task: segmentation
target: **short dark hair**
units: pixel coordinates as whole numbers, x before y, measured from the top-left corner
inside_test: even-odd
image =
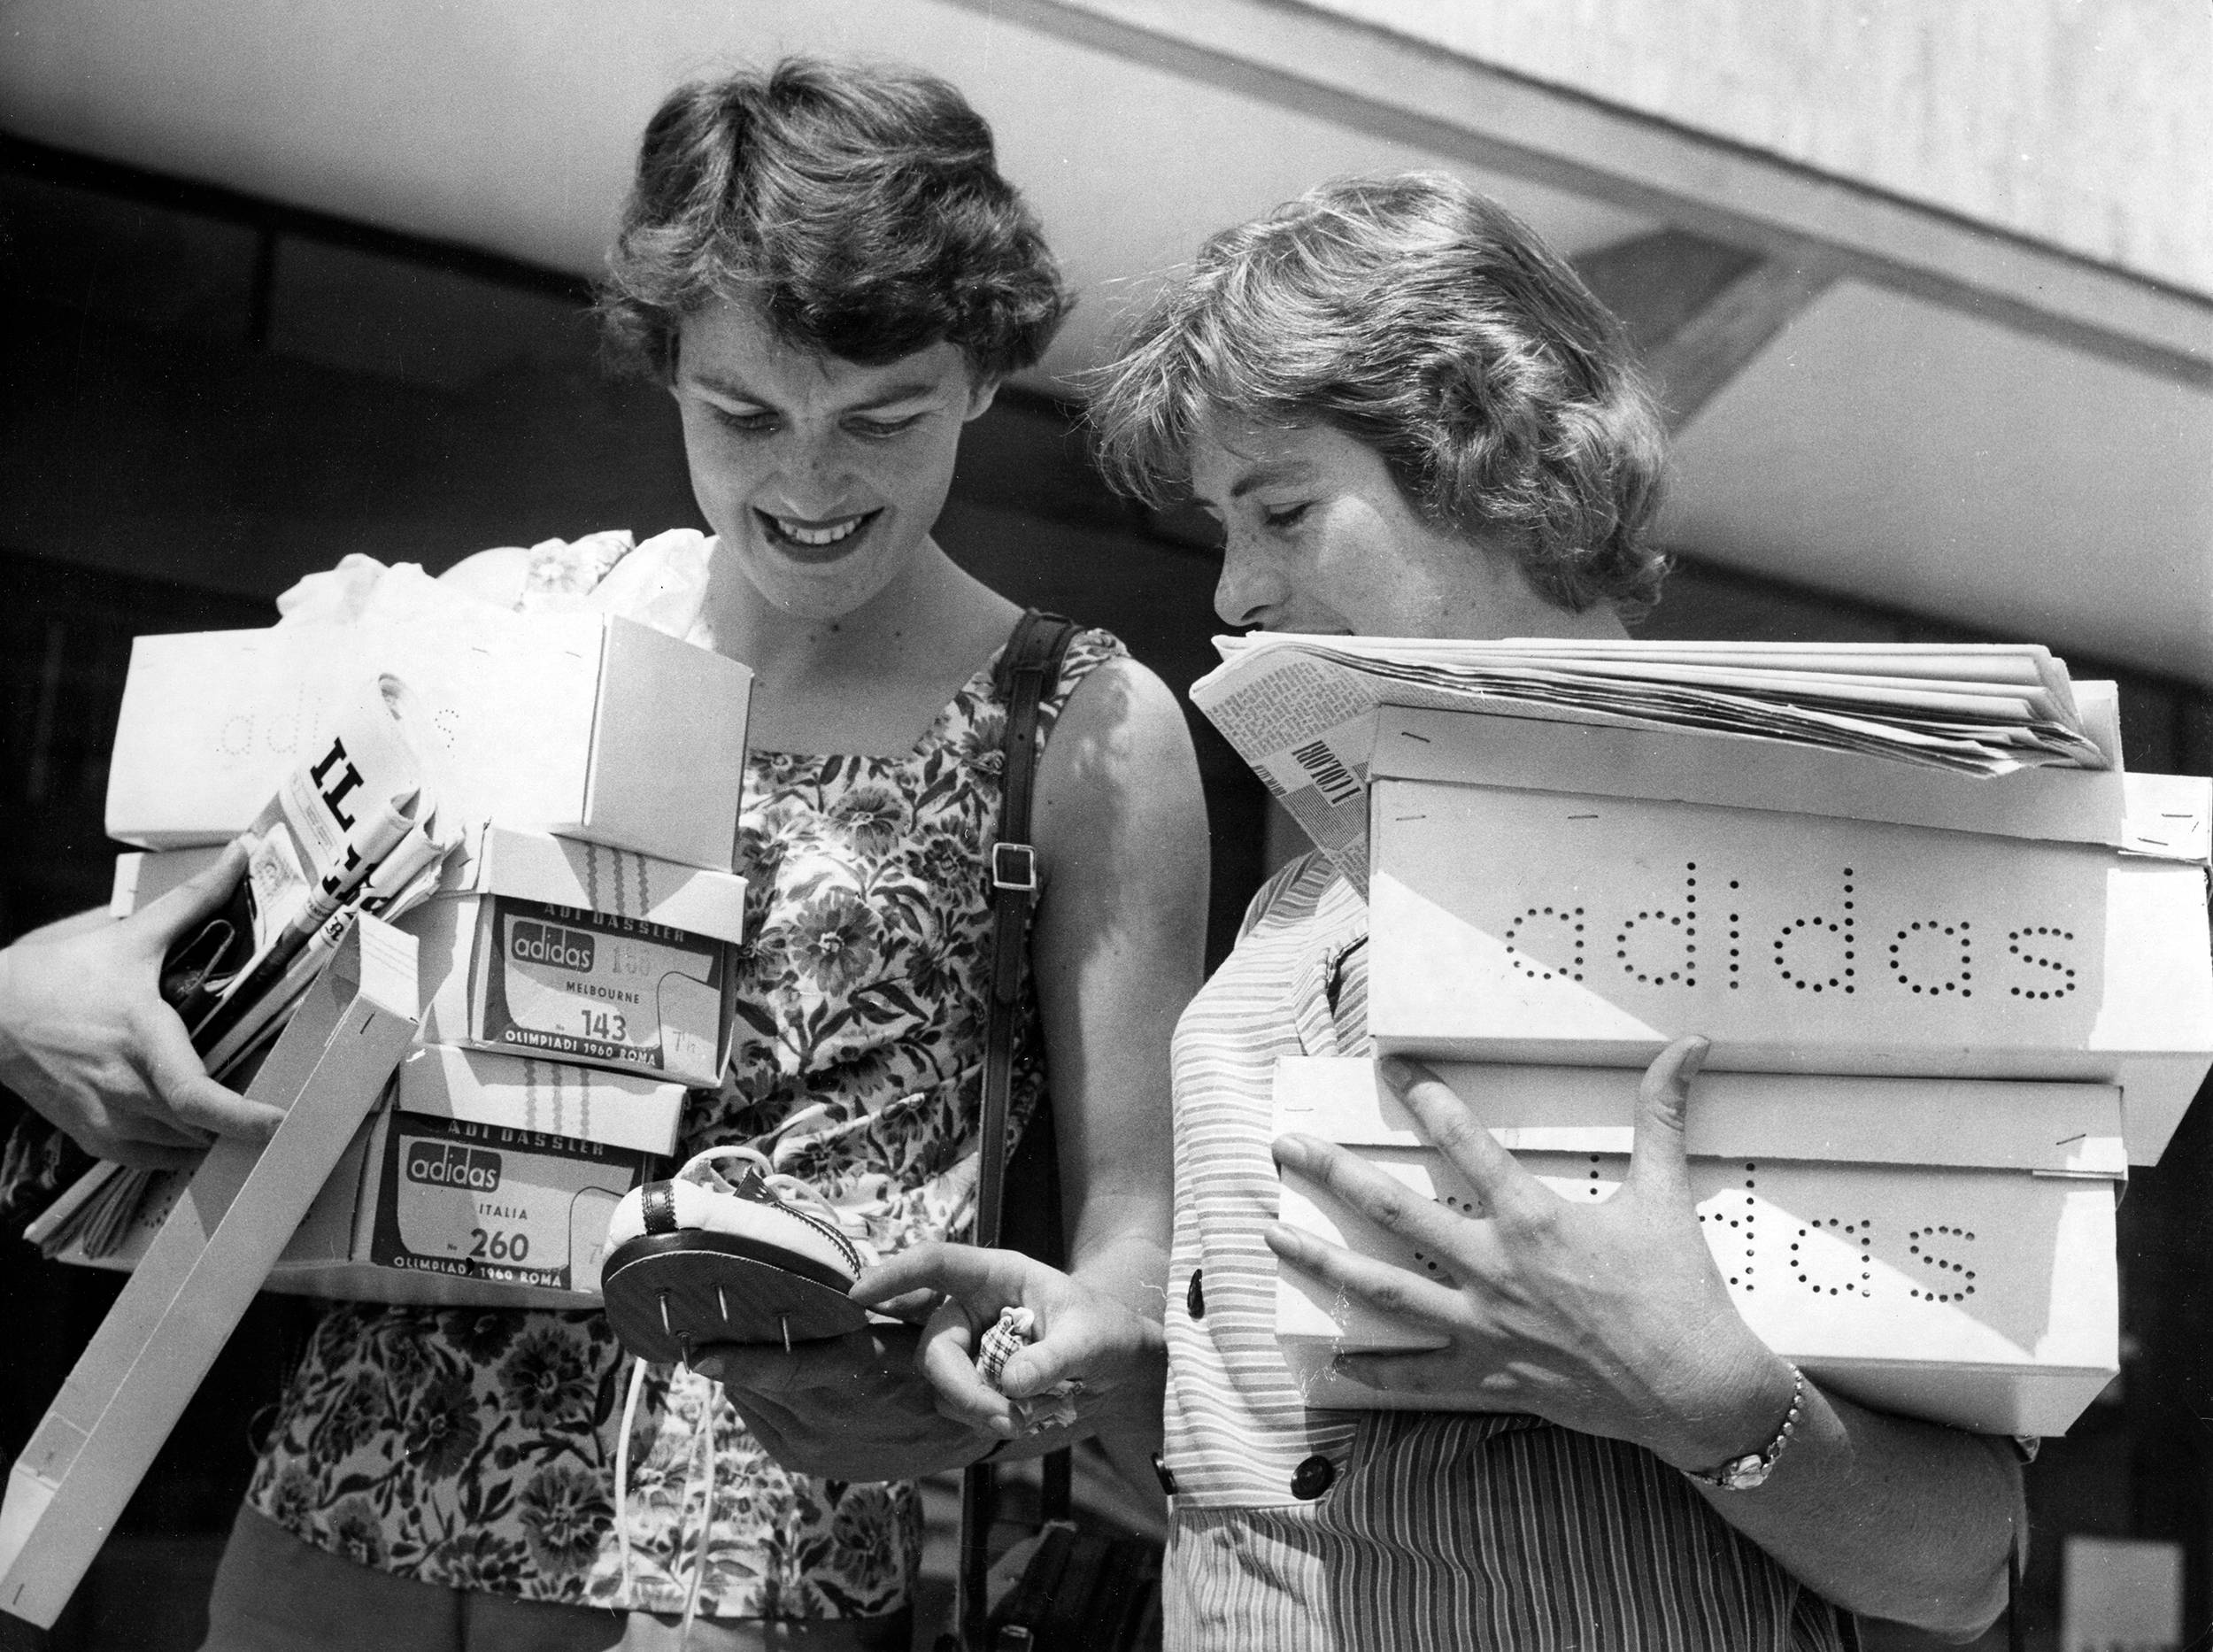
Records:
[[[678,89],[649,121],[598,306],[616,360],[665,378],[673,371],[675,337],[685,315],[718,297],[752,302],[788,340],[863,365],[878,366],[943,340],[961,349],[975,377],[998,377],[1035,363],[1071,305],[1034,216],[996,168],[991,129],[949,83],[914,70],[796,58]]]
[[[1662,427],[1618,324],[1569,266],[1507,210],[1448,174],[1417,173],[1337,180],[1207,242],[1191,266],[1136,327],[1117,360],[1094,375],[1090,413],[1102,469],[1123,490],[1162,505],[1184,488],[1193,436],[1214,412],[1272,427],[1331,426],[1379,453],[1403,495],[1426,519],[1464,534],[1507,530],[1534,584],[1549,600],[1575,612],[1604,601],[1633,614],[1656,600],[1667,560],[1645,537],[1661,498],[1665,446]]]

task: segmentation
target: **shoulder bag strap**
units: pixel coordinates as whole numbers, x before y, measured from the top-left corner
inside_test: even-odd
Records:
[[[1003,753],[1001,811],[989,865],[993,918],[982,1101],[981,1159],[973,1243],[991,1247],[999,1243],[1006,1157],[1006,1137],[1015,1028],[1028,921],[1038,890],[1035,849],[1029,840],[1041,705],[1057,684],[1061,664],[1077,628],[1068,620],[1030,610],[1019,621],[1001,658],[1006,704]]]
[[[1000,814],[991,856],[992,932],[980,1127],[980,1165],[972,1243],[991,1247],[999,1243],[1007,1154],[1006,1143],[1015,1028],[1028,921],[1037,892],[1037,861],[1030,830],[1041,705],[1057,685],[1063,660],[1077,629],[1072,621],[1033,610],[1024,612],[1001,655],[1000,675],[1006,701]],[[961,1646],[977,1652],[985,1646],[989,1541],[996,1500],[993,1465],[984,1461],[964,1471],[955,1618]]]

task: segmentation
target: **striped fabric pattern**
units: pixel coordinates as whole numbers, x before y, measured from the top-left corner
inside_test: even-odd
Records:
[[[1289,866],[1256,898],[1238,949],[1188,1008],[1175,1040],[1176,1216],[1168,1317],[1170,1358],[1165,1461],[1176,1486],[1166,1589],[1168,1645],[1183,1652],[1239,1649],[1496,1648],[1504,1652],[1838,1652],[1857,1642],[1851,1620],[1803,1587],[1715,1515],[1680,1475],[1636,1447],[1569,1432],[1530,1417],[1308,1411],[1272,1338],[1275,1263],[1259,1232],[1276,1215],[1277,1185],[1269,1153],[1274,1066],[1284,1054],[1366,1054],[1364,904],[1318,855]]]
[[[1170,1352],[1164,1455],[1174,1476],[1177,1508],[1249,1508],[1296,1502],[1291,1486],[1299,1463],[1319,1454],[1340,1468],[1350,1451],[1356,1420],[1347,1413],[1309,1412],[1281,1360],[1274,1336],[1274,1259],[1260,1232],[1277,1214],[1277,1182],[1270,1154],[1273,1073],[1278,1057],[1306,1054],[1292,1007],[1307,975],[1316,976],[1330,939],[1364,933],[1365,908],[1347,886],[1285,870],[1256,897],[1237,949],[1186,1008],[1174,1040],[1176,1212],[1168,1321]],[[1203,1318],[1190,1314],[1196,1271]]]

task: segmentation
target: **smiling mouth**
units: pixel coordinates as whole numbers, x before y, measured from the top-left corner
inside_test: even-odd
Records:
[[[817,521],[786,517],[756,510],[765,537],[806,560],[842,555],[851,547],[856,537],[881,513],[880,510]]]

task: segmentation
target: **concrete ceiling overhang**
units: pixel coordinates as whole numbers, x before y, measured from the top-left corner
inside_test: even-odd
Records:
[[[1004,166],[1035,203],[1083,300],[1037,379],[1063,390],[1102,353],[1156,273],[1187,255],[1206,234],[1339,173],[1442,165],[1500,196],[1563,249],[1586,253],[1660,228],[1652,197],[1576,186],[1577,173],[1488,166],[1419,127],[1353,120],[1327,101],[1066,29],[1036,27],[952,0],[779,0],[615,8],[574,0],[463,5],[412,0],[361,8],[255,0],[15,0],[0,12],[0,126],[43,142],[587,274],[595,270],[626,185],[634,137],[663,91],[682,79],[794,50],[908,60],[953,79],[995,125]],[[2213,683],[2213,392],[2177,375],[1979,316],[1847,268],[1702,404],[1682,434],[1669,539],[1720,562]]]

